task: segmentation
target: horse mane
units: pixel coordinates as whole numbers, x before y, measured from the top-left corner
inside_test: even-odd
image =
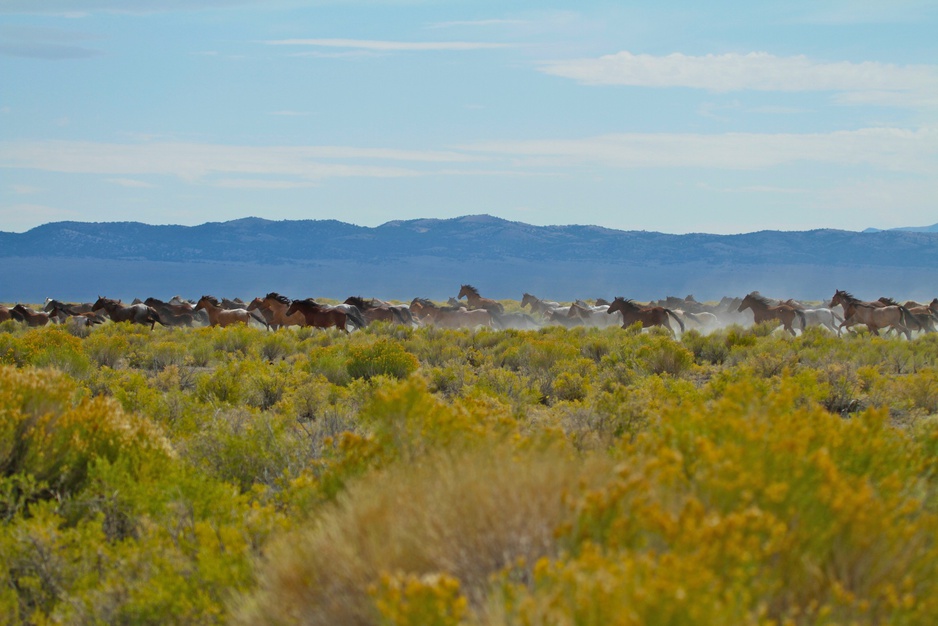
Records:
[[[481,297],[477,288],[469,284],[465,284],[461,286],[461,288],[470,292],[474,295],[480,297]]]
[[[900,306],[898,302],[897,302],[893,299],[889,297],[880,297],[878,300],[883,303],[892,306]]]
[[[351,296],[346,299],[346,303],[357,307],[360,309],[371,308],[370,304],[365,302],[364,298],[361,296]]]
[[[774,306],[769,299],[763,296],[756,291],[750,293],[747,297],[755,301],[761,305],[767,307],[772,307]]]
[[[203,295],[201,299],[207,300],[209,303],[216,307],[221,307],[221,304],[217,298],[213,296],[209,295]]]
[[[272,299],[283,304],[289,305],[291,303],[290,299],[276,292],[269,292],[265,297],[265,299]]]
[[[629,309],[635,311],[641,310],[641,307],[636,303],[635,303],[633,299],[628,299],[621,297],[616,297],[615,300],[621,303]]]
[[[429,308],[438,309],[439,307],[428,299],[424,298],[417,297],[413,299],[412,304],[416,303]]]
[[[849,292],[845,291],[839,291],[838,289],[838,293],[846,300],[850,302],[860,302],[859,299]]]

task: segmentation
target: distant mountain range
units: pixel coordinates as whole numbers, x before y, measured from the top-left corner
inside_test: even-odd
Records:
[[[929,226],[915,227],[902,227],[886,230],[910,232],[917,232],[938,233],[938,223]],[[867,228],[862,232],[867,233],[884,232],[880,229],[872,228]]]
[[[252,218],[193,226],[154,226],[131,222],[97,223],[53,222],[20,234],[0,232],[0,263],[5,267],[0,282],[0,301],[36,302],[48,296],[78,301],[101,295],[127,298],[181,294],[192,299],[204,293],[245,298],[275,290],[292,297],[341,297],[360,295],[407,300],[415,296],[443,298],[456,294],[461,283],[473,283],[484,296],[519,299],[524,291],[553,299],[593,298],[620,295],[645,300],[672,295],[693,294],[701,300],[744,294],[756,288],[767,295],[813,299],[829,298],[837,287],[861,296],[932,297],[938,293],[938,228],[858,232],[836,230],[766,231],[736,235],[687,234],[677,235],[586,226],[534,226],[482,214],[457,218],[391,221],[372,229],[333,220],[274,221]]]

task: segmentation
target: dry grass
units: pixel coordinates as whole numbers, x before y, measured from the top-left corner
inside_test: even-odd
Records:
[[[585,471],[599,477],[607,473],[595,467],[585,470],[582,461],[529,453],[519,460],[509,450],[501,449],[454,457],[440,455],[415,467],[398,466],[351,487],[335,506],[323,515],[314,527],[299,530],[271,549],[258,592],[238,601],[235,623],[318,624],[375,624],[379,619],[369,592],[383,574],[425,574],[444,573],[457,578],[473,609],[484,606],[491,575],[508,567],[534,563],[538,558],[557,554],[555,531],[570,515],[563,496],[574,489]]]

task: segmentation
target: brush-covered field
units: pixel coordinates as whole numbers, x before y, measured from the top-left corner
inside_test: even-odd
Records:
[[[838,339],[814,328],[795,338],[764,327],[732,327],[704,336],[690,330],[677,340],[657,331],[550,327],[537,331],[440,330],[374,324],[349,336],[332,330],[292,329],[269,332],[248,327],[171,329],[109,324],[73,335],[61,327],[27,329],[13,321],[0,325],[0,622],[15,624],[204,624],[561,625],[934,624],[938,609],[938,335],[904,340],[857,335]]]

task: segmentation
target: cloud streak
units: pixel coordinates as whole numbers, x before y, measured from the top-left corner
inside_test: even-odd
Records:
[[[512,159],[518,167],[605,167],[619,169],[650,168],[691,168],[741,170],[755,170],[799,162],[810,162],[852,166],[866,166],[884,170],[938,175],[938,129],[926,128],[913,131],[891,128],[866,129],[818,134],[775,134],[731,133],[715,135],[689,134],[611,134],[576,140],[497,141],[463,145],[461,149],[475,153]]]
[[[677,168],[750,171],[803,163],[814,163],[938,177],[938,128],[913,129],[877,128],[814,134],[761,134],[755,133],[697,134],[608,134],[569,140],[490,141],[463,145],[447,150],[410,150],[337,146],[232,146],[213,144],[154,142],[127,144],[60,141],[0,141],[0,167],[77,174],[99,174],[116,184],[141,187],[150,182],[137,178],[144,175],[173,176],[195,183],[202,181],[215,185],[266,188],[291,188],[331,178],[392,178],[422,176],[518,176],[543,175],[559,171],[568,174],[606,169]]]
[[[686,87],[718,92],[754,90],[759,91],[798,92],[813,91],[927,94],[938,95],[938,65],[897,65],[873,62],[817,62],[805,56],[779,57],[764,52],[695,56],[676,53],[664,56],[655,56],[625,52],[593,58],[545,62],[540,69],[545,73],[575,80],[586,85],[614,85],[648,87]]]
[[[268,45],[281,46],[305,46],[352,49],[382,52],[420,51],[463,51],[493,49],[513,47],[515,44],[480,42],[416,42],[328,38],[321,39],[293,39],[269,40],[262,42]]]
[[[332,146],[295,147],[289,146],[231,146],[212,144],[178,143],[160,143],[124,144],[69,141],[0,141],[0,167],[39,170],[64,173],[115,175],[113,181],[136,175],[169,175],[192,181],[214,175],[291,176],[305,180],[345,177],[369,177],[388,178],[420,175],[422,171],[413,164],[426,163],[461,163],[473,161],[478,157],[449,151],[420,151]],[[407,168],[399,163],[410,163]]]

